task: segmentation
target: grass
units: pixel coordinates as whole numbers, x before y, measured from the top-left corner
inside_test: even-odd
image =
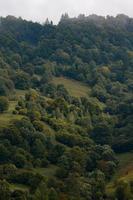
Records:
[[[127,152],[129,153],[118,154],[117,157],[119,161],[119,165],[117,170],[115,174],[110,182],[107,186],[106,190],[109,195],[113,194],[115,190],[115,183],[120,180],[129,181],[133,180],[133,152]]]
[[[40,174],[45,176],[46,177],[53,177],[55,175],[56,171],[58,168],[58,167],[54,165],[51,165],[46,168],[34,168],[33,171]]]
[[[29,190],[28,186],[27,186],[20,184],[10,184],[10,186],[9,186],[11,191],[17,190],[28,191]]]
[[[87,97],[90,91],[90,90],[89,86],[79,81],[73,80],[74,79],[70,79],[63,77],[54,77],[52,82],[57,85],[59,84],[63,84],[66,89],[67,89],[71,96],[80,97]]]
[[[15,89],[14,93],[9,95],[9,99],[12,101],[16,101],[21,98],[24,98],[26,93],[28,90],[25,90]]]
[[[16,115],[5,113],[1,114],[0,115],[0,127],[3,128],[9,125],[12,120],[21,120],[23,116],[21,115]]]
[[[17,88],[16,93],[15,95],[18,100],[21,96],[22,97],[24,98],[27,91],[28,90],[18,90]]]
[[[9,109],[5,112],[0,114],[0,127],[2,128],[9,125],[12,120],[18,120],[22,119],[23,116],[21,115],[13,115],[12,113],[15,108],[15,107],[17,103],[16,101],[10,101],[9,104]]]
[[[9,107],[7,111],[3,113],[0,114],[0,127],[3,128],[6,126],[8,126],[12,120],[21,120],[23,116],[24,115],[17,115],[17,114],[15,115],[12,113],[15,108],[15,107],[17,104],[17,100],[13,100],[9,101]],[[26,90],[16,90],[16,94],[15,95],[18,100],[20,97],[24,97],[24,96],[26,92]]]
[[[132,165],[131,164],[133,165],[133,152],[127,152],[129,153],[118,154],[117,156],[119,161],[119,165],[121,169],[122,168],[126,166],[127,164],[130,165],[128,164]]]
[[[127,180],[133,180],[133,152],[127,152],[129,153],[119,154],[118,157],[119,162],[119,166],[118,170],[119,169],[117,173],[117,177],[119,178],[123,178]]]

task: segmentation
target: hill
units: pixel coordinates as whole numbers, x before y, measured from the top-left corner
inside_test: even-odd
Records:
[[[94,15],[86,17],[81,15],[77,18],[70,18],[65,13],[62,17],[58,25],[47,23],[43,25],[37,23],[29,22],[20,18],[9,16],[0,18],[0,174],[0,195],[7,200],[23,199],[30,200],[44,199],[53,200],[116,200],[130,200],[133,196],[132,163],[133,137],[133,23],[133,19],[123,15],[103,17]]]

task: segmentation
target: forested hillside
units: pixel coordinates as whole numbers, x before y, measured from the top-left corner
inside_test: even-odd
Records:
[[[66,14],[61,17],[59,24],[55,25],[47,20],[43,25],[10,16],[0,18],[0,200],[117,200],[133,200],[133,166],[131,161],[133,160],[133,125],[133,19],[123,15],[112,16],[103,17],[95,15],[91,15],[87,17],[81,15],[77,18],[71,18]],[[127,169],[124,173],[122,168]],[[118,174],[119,168],[121,173]]]

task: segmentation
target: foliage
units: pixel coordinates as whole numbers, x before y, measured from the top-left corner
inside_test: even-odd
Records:
[[[48,19],[44,25],[27,21],[13,16],[1,17],[0,38],[0,119],[5,118],[5,125],[0,128],[0,196],[5,199],[19,199],[32,200],[36,199],[55,200],[99,200],[109,199],[105,189],[107,184],[111,179],[117,168],[118,162],[114,152],[127,152],[132,150],[133,138],[133,107],[132,98],[133,82],[132,78],[133,74],[133,19],[124,15],[102,17],[94,15],[86,17],[82,14],[77,18],[72,19],[66,14],[62,16],[58,25],[54,25]],[[132,199],[132,182],[122,180],[115,183],[115,191],[112,198],[116,199],[127,200]],[[11,189],[12,184],[19,185],[18,188]],[[24,90],[21,96],[18,89]],[[22,190],[22,185],[27,188]]]
[[[8,99],[5,97],[0,97],[0,113],[4,112],[4,111],[8,110],[9,104]]]

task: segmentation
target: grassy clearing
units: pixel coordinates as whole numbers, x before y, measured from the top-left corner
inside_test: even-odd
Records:
[[[119,170],[117,174],[118,179],[119,178],[123,178],[127,180],[131,180],[132,179],[133,181],[133,152],[129,152],[129,153],[120,154],[118,155],[119,165]]]
[[[29,190],[28,186],[27,186],[20,184],[10,184],[10,186],[9,186],[11,191],[17,190],[28,191]]]
[[[107,186],[106,190],[109,195],[114,193],[115,189],[115,183],[120,180],[130,181],[133,180],[133,152],[127,152],[129,153],[118,154],[117,157],[119,161],[119,165],[117,170],[114,176],[110,182]]]
[[[54,165],[51,165],[46,168],[34,168],[33,171],[40,174],[45,176],[46,177],[53,177],[55,175],[56,171],[58,168],[58,167]]]
[[[71,96],[80,97],[87,97],[90,92],[90,90],[89,86],[83,83],[82,83],[79,81],[74,80],[63,77],[54,77],[52,82],[57,85],[59,84],[63,84],[70,94]]]
[[[1,114],[0,115],[0,127],[3,128],[9,125],[12,120],[21,120],[23,116],[21,115],[16,115],[5,113]]]
[[[17,100],[13,100],[9,101],[9,109],[5,112],[0,114],[0,127],[2,128],[9,125],[12,120],[21,120],[23,116],[21,115],[15,115],[12,113],[15,108],[15,107],[17,104]],[[20,97],[24,97],[26,92],[26,90],[16,90],[16,96],[15,94],[16,99],[19,99]]]
[[[22,119],[23,116],[21,115],[13,115],[12,113],[15,108],[15,107],[17,103],[16,101],[10,101],[9,103],[9,107],[8,111],[5,112],[0,114],[0,127],[2,128],[9,125],[12,120],[18,120]]]
[[[28,90],[18,90],[17,88],[16,93],[15,95],[18,100],[21,96],[22,97],[24,98],[27,91]]]
[[[24,98],[26,93],[28,90],[23,90],[15,89],[14,93],[10,95],[9,96],[10,101],[16,101],[21,98]]]
[[[119,162],[119,167],[121,168],[125,167],[125,166],[130,164],[131,165],[132,164],[133,166],[133,152],[127,152],[129,153],[119,154],[117,155]]]

